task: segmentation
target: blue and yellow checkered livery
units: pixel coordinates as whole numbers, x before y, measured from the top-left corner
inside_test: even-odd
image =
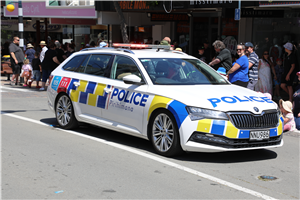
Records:
[[[89,81],[74,79],[72,79],[68,87],[67,92],[73,102],[78,102],[84,104],[97,107],[102,108],[104,109],[106,104],[107,96],[108,95],[104,90],[106,87],[109,88],[112,86],[104,84]],[[79,82],[80,84],[77,88],[74,84],[74,82]]]

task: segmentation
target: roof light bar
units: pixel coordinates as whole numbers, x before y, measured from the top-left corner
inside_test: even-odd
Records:
[[[128,44],[124,43],[113,43],[113,45],[111,46],[116,47],[121,47],[125,48],[123,47],[136,48],[151,49],[170,49],[170,46],[166,45],[156,45],[140,44],[130,44],[126,43]]]

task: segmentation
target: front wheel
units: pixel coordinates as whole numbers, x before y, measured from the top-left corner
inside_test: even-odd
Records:
[[[173,156],[178,155],[183,152],[180,144],[180,140],[179,133],[175,119],[171,113],[167,111],[163,110],[159,110],[161,111],[156,112],[152,118],[150,122],[149,131],[150,135],[150,139],[153,145],[156,152],[161,155],[166,156]]]
[[[75,117],[74,111],[71,100],[70,99],[67,95],[63,94],[64,95],[60,96],[56,104],[56,118],[59,125],[64,129],[72,129],[77,127],[78,126],[78,122]]]

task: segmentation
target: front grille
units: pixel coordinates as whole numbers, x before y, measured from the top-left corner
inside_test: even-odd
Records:
[[[207,135],[206,133],[198,132],[194,132],[190,138],[189,141],[191,141],[209,145],[221,147],[225,148],[236,149],[246,148],[257,147],[266,147],[280,145],[282,139],[282,135],[278,136],[270,137],[270,138],[266,140],[256,141],[251,141],[248,139],[233,139],[222,136],[216,136],[212,137]]]
[[[231,121],[235,126],[236,128],[241,129],[248,129],[267,128],[276,127],[279,121],[278,114],[277,112],[273,112],[271,113],[265,113],[262,115],[254,115],[251,113],[231,113],[229,114]]]

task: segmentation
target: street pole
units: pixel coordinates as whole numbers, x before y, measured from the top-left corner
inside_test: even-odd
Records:
[[[20,36],[19,40],[20,38],[19,46],[22,48],[24,48],[24,34],[23,36],[24,29],[23,20],[23,16],[22,1],[18,1],[18,26],[19,30]]]

